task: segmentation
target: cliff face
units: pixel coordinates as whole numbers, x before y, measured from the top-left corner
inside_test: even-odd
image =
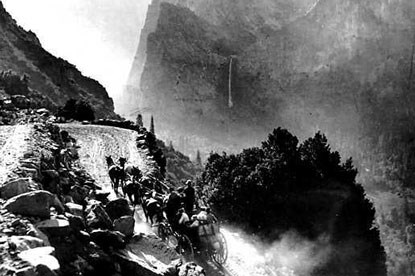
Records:
[[[176,1],[172,4],[154,1],[150,8],[128,84],[129,102],[134,107],[129,110],[139,111],[145,115],[154,114],[157,124],[171,132],[181,130],[210,150],[213,142],[219,148],[238,149],[259,141],[265,133],[277,125],[288,127],[302,137],[310,136],[316,129],[322,129],[342,149],[344,144],[359,138],[376,128],[377,111],[387,108],[392,112],[391,117],[401,116],[402,109],[394,108],[406,104],[412,45],[411,27],[414,19],[411,13],[415,6],[409,1],[378,1],[370,4],[357,1],[301,1],[294,3],[287,1],[267,1],[257,4],[241,1]],[[392,128],[392,122],[385,122]]]
[[[4,71],[8,70],[12,70],[20,74],[27,74],[30,80],[29,85],[31,89],[36,90],[44,95],[56,105],[64,105],[67,100],[71,98],[78,99],[82,98],[88,100],[94,108],[96,113],[97,117],[115,116],[114,112],[113,101],[108,95],[104,87],[96,81],[84,76],[77,70],[75,66],[62,59],[55,57],[43,49],[38,39],[34,33],[23,30],[11,17],[0,2],[0,70]]]
[[[405,254],[393,245],[404,240],[406,224],[415,221],[415,215],[408,206],[414,203],[414,151],[415,123],[414,62],[415,1],[407,0],[360,1],[356,0],[264,1],[257,3],[246,0],[219,1],[209,0],[189,0],[185,1],[152,1],[128,84],[131,92],[129,101],[135,111],[143,114],[146,122],[152,114],[157,126],[159,136],[173,141],[178,149],[187,154],[194,154],[198,148],[205,153],[214,150],[234,151],[258,143],[273,127],[280,126],[289,129],[301,139],[313,135],[318,129],[326,134],[332,146],[344,156],[353,156],[360,173],[359,178],[378,207],[378,220],[389,259],[391,273],[398,275],[405,270]]]

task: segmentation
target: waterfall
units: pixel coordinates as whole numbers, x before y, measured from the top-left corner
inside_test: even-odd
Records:
[[[232,65],[233,59],[231,55],[229,66],[228,86],[228,107],[231,108],[233,107],[232,96]]]

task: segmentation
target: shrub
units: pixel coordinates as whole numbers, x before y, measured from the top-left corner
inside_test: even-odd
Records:
[[[28,75],[25,74],[21,75],[11,70],[7,70],[9,71],[4,71],[0,72],[0,86],[2,86],[7,94],[12,95],[27,95],[30,91],[28,87],[29,79]]]
[[[58,111],[57,116],[63,117],[66,119],[73,119],[79,121],[85,121],[83,120],[93,121],[95,118],[94,111],[92,107],[87,100],[77,100],[71,99],[66,102],[65,106],[61,107]]]

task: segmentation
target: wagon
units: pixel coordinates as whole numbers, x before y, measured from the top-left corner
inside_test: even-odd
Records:
[[[180,233],[178,231],[174,231],[171,226],[167,221],[162,221],[158,227],[158,235],[162,240],[166,242],[168,246],[175,248],[178,253],[183,256],[186,261],[190,261],[194,260],[195,254],[200,255],[205,254],[213,261],[221,265],[227,261],[228,251],[226,240],[224,236],[220,231],[220,227],[219,223],[201,224],[200,226],[193,228],[187,228],[187,230]]]

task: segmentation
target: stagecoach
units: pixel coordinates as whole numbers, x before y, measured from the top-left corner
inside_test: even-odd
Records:
[[[166,242],[169,247],[175,248],[178,253],[183,256],[186,261],[193,261],[196,255],[204,256],[209,258],[213,261],[220,265],[222,265],[227,261],[228,251],[226,240],[224,236],[220,231],[220,227],[219,223],[201,223],[198,227],[192,228],[187,228],[186,233],[179,233],[178,231],[174,231],[170,224],[165,220],[158,224],[158,235],[162,240]]]

